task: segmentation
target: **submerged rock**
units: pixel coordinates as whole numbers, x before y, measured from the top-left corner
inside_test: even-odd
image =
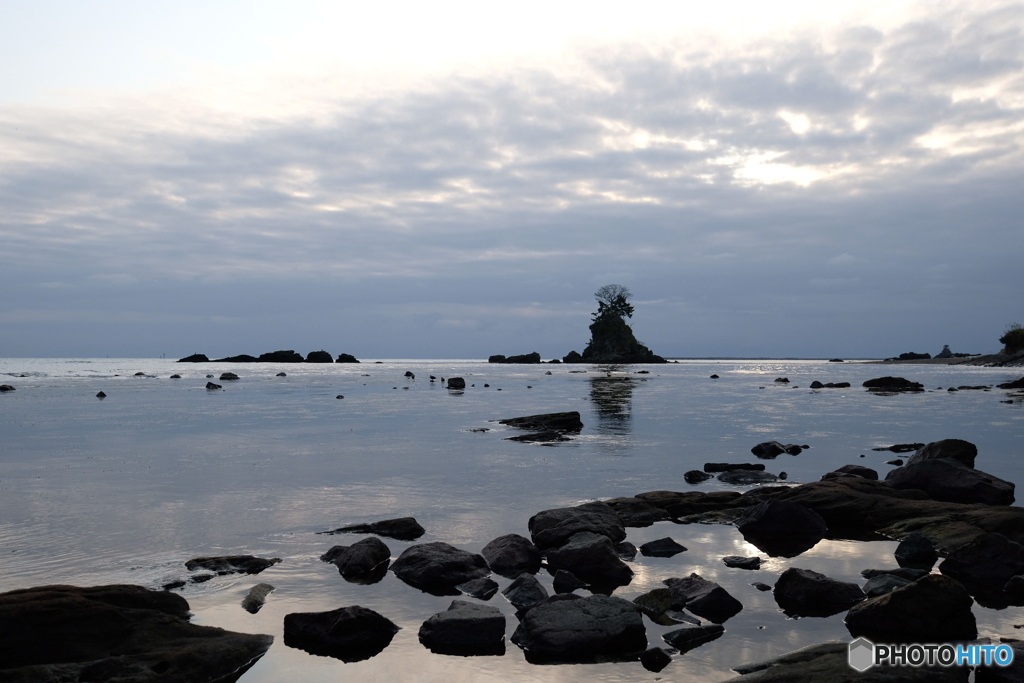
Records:
[[[164,591],[152,591],[140,586],[112,585],[83,588],[63,585],[38,587],[0,593],[0,679],[15,681],[123,681],[130,683],[229,683],[237,680],[266,652],[273,640],[273,636],[243,634],[189,623],[189,605],[183,597]]]
[[[357,605],[324,612],[287,614],[284,619],[284,639],[287,646],[303,650],[315,655],[334,657],[345,662],[356,662],[368,659],[378,654],[386,648],[400,628],[392,622],[373,610]]]
[[[281,558],[261,558],[249,555],[238,555],[234,556],[202,557],[191,559],[184,564],[189,571],[195,571],[201,569],[213,572],[219,575],[224,575],[236,573],[257,574],[271,566],[281,562]]]
[[[247,611],[253,614],[257,613],[263,606],[268,595],[275,589],[272,585],[265,583],[260,583],[253,586],[242,601],[241,606]]]
[[[563,412],[525,416],[498,420],[499,424],[506,425],[528,430],[537,430],[563,432],[579,432],[584,426],[580,419],[580,413],[576,411]]]

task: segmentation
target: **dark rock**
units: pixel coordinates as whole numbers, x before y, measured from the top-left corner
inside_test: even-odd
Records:
[[[242,634],[189,623],[189,604],[180,595],[128,585],[113,585],[82,588],[57,584],[0,593],[0,679],[7,681],[115,681],[127,683],[233,683],[269,649],[273,636]]]
[[[500,356],[492,356],[489,358],[489,362],[516,364],[537,364],[541,363],[540,353],[534,352],[529,354],[516,355],[508,357]],[[490,360],[494,358],[501,358],[501,360]]]
[[[357,605],[324,612],[287,614],[284,619],[284,639],[287,646],[303,650],[315,655],[334,657],[345,662],[356,662],[368,659],[378,654],[386,648],[400,628],[392,622],[375,611]]]
[[[547,430],[563,432],[579,432],[584,426],[580,419],[580,413],[576,411],[534,415],[497,420],[501,424],[531,430]]]
[[[13,386],[6,384],[0,384],[0,393],[4,393],[17,390]]]
[[[467,387],[464,378],[458,377],[453,377],[448,379],[447,384],[447,388],[451,390],[463,390]]]
[[[782,573],[775,585],[774,596],[777,603],[787,615],[806,617],[825,617],[845,611],[866,597],[861,587],[853,583],[837,581],[817,572],[810,570],[791,567]]]
[[[547,599],[549,595],[547,591],[534,575],[527,573],[523,573],[501,592],[518,611],[526,610]]]
[[[746,557],[733,555],[722,558],[725,565],[731,568],[736,568],[748,570],[759,570],[762,562],[761,557]]]
[[[293,350],[280,350],[278,351],[265,353],[261,354],[257,360],[261,362],[290,363],[299,363],[304,362],[302,355],[297,353]]]
[[[672,557],[688,549],[671,538],[667,537],[642,544],[639,548],[642,555],[649,557]]]
[[[1013,542],[1000,533],[984,533],[952,552],[939,566],[939,570],[945,575],[954,578],[973,592],[984,594],[1000,591],[1009,579],[1016,575],[1024,573],[1024,545]]]
[[[578,589],[587,587],[587,583],[581,580],[570,572],[563,569],[559,569],[554,573],[553,584],[553,589],[557,594],[570,593]]]
[[[788,501],[770,500],[748,508],[736,521],[737,528],[746,540],[771,556],[793,557],[813,547],[823,538],[828,528],[826,523],[819,514],[802,505]]]
[[[250,355],[244,354],[235,356],[216,359],[210,362],[226,362],[239,363],[258,362],[260,359]]]
[[[709,377],[712,379],[718,379],[719,377],[719,375],[715,374],[713,374]]]
[[[750,584],[760,591],[765,592],[773,590],[773,586],[766,584],[762,582],[754,582]]]
[[[206,355],[197,353],[184,358],[179,359],[177,362],[210,362]]]
[[[851,386],[850,382],[840,382],[836,383],[825,383],[823,388],[850,388]]]
[[[510,440],[518,442],[531,443],[555,443],[573,440],[558,431],[546,431],[533,433],[511,437],[506,437],[505,440]]]
[[[664,509],[660,508],[645,500],[634,498],[618,498],[605,501],[619,516],[625,526],[630,527],[644,527],[649,526],[655,522],[670,520],[670,516]]]
[[[712,478],[712,475],[699,470],[691,470],[684,473],[684,480],[690,484],[698,484]]]
[[[998,388],[1003,389],[1009,390],[1016,389],[1024,389],[1024,377],[1020,378],[1020,379],[1010,382],[997,385]]]
[[[1014,501],[1014,484],[989,474],[966,466],[955,460],[949,459],[927,459],[890,471],[887,475],[885,481],[892,488],[901,490],[914,489],[924,491],[932,498],[939,501],[963,503],[983,503],[989,505],[1011,505]]]
[[[206,387],[207,390],[217,390],[222,389],[222,385],[219,385],[212,382],[207,382]]]
[[[789,383],[790,381],[788,378],[784,377],[779,377],[774,380],[775,383]]]
[[[579,363],[584,362],[582,356],[578,352],[574,351],[570,351],[567,355],[563,357],[562,362],[565,363]]]
[[[239,378],[235,373],[229,372],[225,372],[220,375],[219,379],[222,381],[227,381],[238,380]]]
[[[334,363],[333,358],[331,354],[323,350],[315,351],[309,353],[305,359],[305,362],[310,363]]]
[[[495,581],[486,577],[472,580],[463,584],[456,585],[456,588],[462,593],[483,601],[489,600],[497,593],[499,586]]]
[[[627,585],[632,580],[633,572],[618,556],[613,543],[607,536],[589,531],[582,531],[573,535],[559,548],[549,548],[546,553],[548,566],[553,569],[564,569],[590,584],[597,584],[615,586]]]
[[[810,384],[810,388],[813,389],[819,389],[824,388],[824,385],[819,381],[815,380]]]
[[[1024,601],[1024,575],[1015,575],[1009,579],[1003,587],[1002,591],[1004,595],[1011,600],[1012,604],[1019,605]]]
[[[723,483],[734,485],[744,485],[768,483],[775,483],[779,478],[773,474],[761,471],[745,470],[731,470],[718,475],[717,479]]]
[[[907,580],[908,582],[916,580],[929,574],[928,570],[912,568],[901,568],[892,569],[867,569],[861,571],[861,576],[867,579],[871,579],[881,576],[892,575]]]
[[[634,659],[647,649],[647,637],[640,610],[635,605],[621,598],[599,595],[582,598],[571,594],[555,596],[535,606],[524,615],[511,640],[523,649],[530,662],[590,662],[615,658]]]
[[[896,377],[886,376],[865,381],[862,386],[869,389],[869,391],[887,393],[910,392],[919,392],[924,391],[923,385],[919,383],[910,381],[900,377]]]
[[[416,588],[435,595],[456,595],[460,593],[456,587],[471,580],[487,576],[490,572],[484,559],[481,555],[469,553],[443,542],[433,542],[410,546],[392,563],[391,569],[399,579]]]
[[[928,353],[906,352],[905,353],[901,353],[898,357],[899,360],[927,360],[933,357]]]
[[[180,379],[182,378],[180,374],[173,374],[168,378],[173,379]]]
[[[524,572],[534,574],[540,569],[541,560],[540,553],[535,545],[529,540],[517,534],[509,534],[494,539],[484,546],[481,552],[491,570],[496,573],[507,578],[517,577]]]
[[[723,623],[742,610],[742,604],[717,583],[706,580],[694,573],[685,578],[671,578],[663,581],[669,588],[677,599],[693,614],[719,624]]]
[[[578,532],[589,531],[608,537],[615,544],[625,539],[625,528],[621,519],[610,506],[602,502],[592,502],[573,507],[552,509],[539,512],[530,518],[528,525],[533,542],[540,551],[561,545]]]
[[[412,517],[395,518],[366,524],[356,524],[324,532],[317,532],[323,534],[353,533],[374,534],[399,540],[408,541],[419,539],[425,532],[424,528]]]
[[[415,374],[410,371],[406,371],[403,376],[410,379],[415,379]]]
[[[667,651],[663,648],[650,648],[640,655],[640,660],[645,669],[652,672],[661,672],[671,661],[671,657]]]
[[[903,466],[905,462],[901,459],[893,459],[895,460],[886,461],[885,465],[886,464],[897,466]]]
[[[947,458],[957,461],[969,468],[974,468],[978,451],[974,444],[960,439],[947,439],[930,443],[922,447],[907,461],[907,465],[914,465],[926,460],[942,459]]]
[[[242,601],[241,606],[250,613],[255,614],[262,608],[269,593],[274,590],[274,586],[266,583],[260,583],[253,586]]]
[[[685,605],[685,599],[679,598],[668,588],[659,588],[634,598],[633,603],[654,622],[666,626],[681,623],[700,624],[699,620],[681,612]]]
[[[783,447],[785,452],[791,455],[799,455],[808,446],[801,446],[793,444],[788,444]]]
[[[504,355],[499,354],[495,354],[488,357],[488,363],[504,363],[506,358]]]
[[[665,359],[655,354],[648,348],[637,341],[630,326],[620,317],[612,316],[599,319],[590,325],[591,339],[580,358],[582,362],[595,363],[667,363]],[[565,362],[571,362],[566,355]]]
[[[340,574],[348,581],[353,583],[370,584],[379,582],[386,574],[391,554],[390,549],[379,538],[371,537],[359,541],[351,546],[334,546],[319,559],[325,562],[329,562],[337,566]]]
[[[667,633],[662,637],[665,641],[680,652],[684,653],[706,643],[721,637],[724,632],[724,627],[718,624],[689,626]]]
[[[863,588],[865,595],[869,598],[877,597],[888,593],[895,589],[905,586],[911,582],[907,579],[891,574],[884,574],[874,577],[868,580]]]
[[[504,638],[506,623],[504,615],[496,608],[455,599],[446,611],[434,615],[424,622],[418,633],[420,642],[434,653],[463,656],[484,655],[501,655],[505,653]]]
[[[943,359],[952,358],[953,354],[950,349],[949,345],[944,345],[943,349],[939,353],[934,356],[934,358],[939,359]]]
[[[938,558],[937,552],[929,539],[916,531],[900,542],[894,554],[898,564],[902,567],[925,569],[930,570]]]
[[[236,556],[202,557],[191,559],[185,563],[186,569],[194,571],[201,569],[214,572],[219,575],[224,575],[236,573],[257,574],[271,566],[281,562],[281,558],[263,558],[247,555],[238,555]]]
[[[976,621],[971,609],[973,601],[964,586],[948,576],[930,574],[918,580],[881,596],[862,601],[850,609],[845,619],[846,626],[852,635],[865,637],[874,642],[893,643],[936,643],[957,640],[971,640],[977,637]]]
[[[717,473],[738,470],[761,471],[765,471],[765,465],[760,463],[755,464],[749,463],[705,463],[703,467],[703,471],[709,473]]]
[[[344,396],[340,394],[336,396],[336,399],[344,399]]]
[[[758,444],[751,448],[751,453],[759,458],[766,459],[772,459],[785,452],[785,447],[780,443],[776,441],[771,441]]]
[[[358,363],[360,362],[357,358],[350,354],[346,353],[341,353],[338,357],[336,361],[338,363]]]

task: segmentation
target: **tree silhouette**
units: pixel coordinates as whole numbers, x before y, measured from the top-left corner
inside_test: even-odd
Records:
[[[632,295],[630,291],[624,286],[616,284],[611,284],[600,287],[594,294],[598,302],[598,309],[593,318],[594,322],[616,318],[631,317],[635,308],[628,302]]]

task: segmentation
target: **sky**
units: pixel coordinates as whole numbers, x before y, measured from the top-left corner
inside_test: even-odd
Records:
[[[635,334],[659,355],[681,357],[888,357],[907,351],[993,353],[1008,324],[1024,321],[1020,261],[1024,253],[1024,3],[1016,2],[817,2],[405,2],[39,0],[0,7],[0,357],[174,357],[323,349],[364,358],[473,358],[534,352],[551,359],[585,347],[597,287],[621,283],[633,292]]]

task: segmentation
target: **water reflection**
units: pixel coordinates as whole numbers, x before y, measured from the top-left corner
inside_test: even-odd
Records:
[[[621,366],[601,366],[600,370],[604,375],[590,378],[590,398],[596,409],[599,422],[597,428],[598,432],[609,434],[627,434],[631,431],[632,397],[635,381],[632,377],[614,374]]]

